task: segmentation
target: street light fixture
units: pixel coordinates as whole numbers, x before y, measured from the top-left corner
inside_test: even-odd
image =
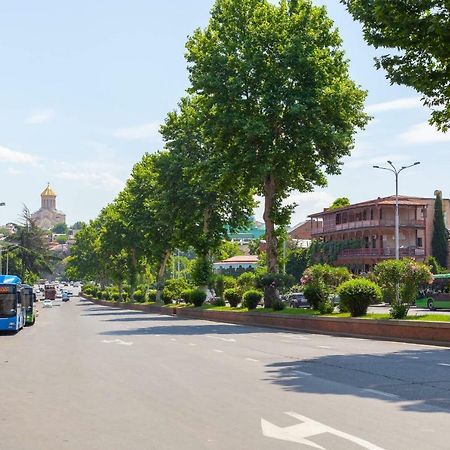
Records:
[[[398,261],[399,257],[399,210],[398,187],[398,179],[400,172],[406,169],[420,164],[420,162],[416,162],[407,166],[403,166],[399,169],[396,168],[391,161],[386,161],[392,168],[375,165],[374,164],[373,168],[390,171],[390,172],[394,173],[395,177],[396,192],[395,197],[396,204],[395,205],[395,257]]]

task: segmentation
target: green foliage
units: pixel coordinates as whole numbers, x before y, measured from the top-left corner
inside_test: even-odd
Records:
[[[62,234],[66,235],[67,234],[69,230],[68,226],[64,223],[59,223],[54,226],[53,227],[51,230],[54,234]]]
[[[340,297],[341,310],[347,310],[351,312],[352,317],[359,317],[367,314],[368,307],[372,304],[380,301],[382,297],[381,289],[378,285],[371,281],[366,279],[359,278],[347,281],[341,284],[337,289],[337,293]]]
[[[214,299],[212,303],[215,306],[226,306],[226,304],[225,300],[221,297],[218,297]]]
[[[295,279],[290,275],[277,273],[278,274],[266,274],[257,278],[256,281],[256,287],[260,288],[264,288],[270,286],[274,287],[274,288],[279,290],[280,292],[284,292],[290,289],[295,283]]]
[[[395,306],[404,304],[408,306],[415,301],[419,285],[432,282],[432,274],[429,266],[423,263],[419,263],[411,259],[404,259],[400,260],[389,260],[383,261],[377,264],[374,269],[374,273],[377,278],[378,283],[385,292],[388,297],[392,306]],[[402,310],[402,308],[393,308],[393,312]],[[405,309],[407,314],[408,308]]]
[[[284,310],[286,305],[285,304],[284,302],[278,299],[277,299],[273,301],[271,306],[274,311],[280,311]]]
[[[150,303],[156,302],[157,291],[155,290],[149,290],[147,294],[147,295],[148,302],[152,302]]]
[[[67,241],[67,235],[56,236],[56,241],[60,244],[65,244]]]
[[[362,247],[362,241],[358,239],[350,240],[329,241],[325,242],[317,241],[313,241],[311,245],[308,250],[310,254],[310,259],[322,263],[327,263],[329,264],[335,262],[338,258],[339,254],[345,249],[357,249]]]
[[[303,289],[303,292],[308,302],[312,309],[316,310],[320,309],[319,308],[320,303],[324,301],[322,292],[311,284],[306,284]]]
[[[330,206],[329,209],[332,210],[342,208],[348,206],[350,206],[350,200],[346,197],[339,197],[341,198],[337,198]]]
[[[133,296],[134,300],[139,303],[143,303],[145,300],[145,293],[142,291],[138,289],[134,291]]]
[[[240,292],[243,293],[254,288],[255,288],[256,282],[256,276],[254,272],[243,272],[237,279],[237,287]]]
[[[119,292],[112,292],[111,295],[111,299],[115,301],[119,301],[120,297],[120,296]]]
[[[213,279],[213,272],[212,265],[209,259],[205,257],[200,257],[195,260],[193,266],[191,275],[194,282],[197,286],[206,286],[210,284]]]
[[[218,248],[215,252],[215,259],[219,261],[222,261],[231,257],[241,255],[242,253],[239,248],[239,246],[237,242],[226,241],[222,241],[219,247]]]
[[[333,302],[329,299],[326,300],[319,303],[318,308],[319,313],[323,315],[325,314],[329,314],[333,313],[335,307]]]
[[[233,288],[229,288],[224,291],[224,296],[225,300],[229,303],[231,307],[237,307],[241,301],[241,295],[237,289]]]
[[[450,121],[450,98],[448,88],[449,77],[448,70],[450,59],[449,34],[449,3],[445,0],[408,1],[392,0],[341,0],[346,6],[355,19],[362,23],[365,40],[376,48],[382,49],[382,56],[376,57],[376,67],[384,69],[391,83],[407,85],[422,93],[424,102],[428,106],[432,107],[431,122],[443,131],[447,131]]]
[[[181,292],[180,297],[184,302],[188,304],[192,303],[192,299],[191,298],[193,290],[194,289],[186,289]]]
[[[225,288],[224,276],[222,275],[216,275],[214,279],[214,289],[216,293],[216,295],[222,298],[223,298],[223,295]]]
[[[215,157],[222,162],[221,170],[231,181],[243,179],[265,198],[265,213],[268,271],[276,274],[278,267],[278,231],[289,222],[293,205],[286,205],[282,202],[294,188],[306,193],[316,185],[325,186],[327,174],[335,174],[340,172],[340,159],[350,153],[356,129],[364,127],[368,120],[364,110],[365,93],[349,78],[348,63],[341,48],[341,40],[324,8],[313,6],[309,0],[283,1],[278,6],[266,0],[217,0],[213,7],[211,20],[206,30],[197,30],[189,40],[186,47],[192,94],[201,93],[201,109],[212,113],[205,115],[205,130]]]
[[[296,249],[289,251],[287,255],[286,266],[286,273],[293,276],[297,280],[299,281],[307,267],[310,265],[311,257],[311,253],[309,249],[305,249]]]
[[[206,299],[206,292],[201,289],[195,289],[191,291],[190,297],[191,301],[195,307],[201,307],[205,301]]]
[[[433,274],[442,274],[449,273],[448,269],[441,266],[435,257],[431,256],[430,256],[425,259],[424,263],[428,265],[430,269]]]
[[[249,310],[256,309],[263,296],[263,295],[260,291],[256,290],[247,290],[243,295],[243,306],[247,307]]]
[[[409,309],[409,305],[404,303],[395,303],[391,305],[390,313],[390,317],[393,319],[404,319],[407,317]]]
[[[440,266],[445,268],[447,267],[448,249],[448,234],[445,223],[444,218],[442,206],[442,195],[440,191],[437,191],[435,201],[434,208],[433,236],[432,234],[432,254],[436,259]],[[448,107],[450,108],[450,102]]]
[[[224,276],[223,279],[224,284],[224,288],[225,290],[227,289],[236,288],[237,286],[237,280],[235,277],[229,276]]]
[[[180,299],[182,293],[191,287],[188,281],[184,279],[180,278],[178,279],[172,279],[166,280],[164,288],[162,292],[162,296],[164,303],[168,304]]]

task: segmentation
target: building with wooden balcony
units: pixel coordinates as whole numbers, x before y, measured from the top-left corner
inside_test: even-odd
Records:
[[[333,210],[327,209],[320,213],[310,215],[312,239],[325,242],[336,241],[359,241],[359,248],[345,248],[340,251],[334,264],[347,266],[355,272],[368,271],[381,260],[395,257],[395,196],[391,196],[354,204],[349,206]],[[435,198],[426,198],[403,196],[399,196],[400,257],[412,257],[420,262],[431,255],[431,243],[433,231],[434,211]],[[442,199],[444,219],[447,229],[450,223],[450,199]]]

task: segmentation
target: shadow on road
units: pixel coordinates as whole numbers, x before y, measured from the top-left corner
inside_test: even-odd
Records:
[[[269,381],[282,387],[287,391],[319,394],[350,395],[377,399],[398,404],[402,410],[420,412],[443,412],[450,413],[450,350],[442,349],[403,351],[384,354],[364,354],[330,355],[301,360],[272,363],[266,366]],[[324,383],[320,380],[325,380],[336,384]]]
[[[144,327],[140,328],[105,331],[100,333],[101,335],[116,336],[147,335],[155,334],[160,335],[187,336],[217,334],[225,335],[234,334],[248,334],[261,333],[262,329],[254,327],[248,327],[240,325],[228,324],[213,324],[197,325],[193,324],[185,325],[179,324],[186,319],[179,319],[168,317],[164,320],[177,321],[177,325],[157,326]],[[264,329],[263,333],[281,333],[281,331],[275,330]]]

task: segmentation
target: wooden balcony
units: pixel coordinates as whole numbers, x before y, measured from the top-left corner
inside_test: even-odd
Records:
[[[339,258],[361,258],[365,257],[384,258],[395,258],[395,248],[361,248],[359,249],[343,249],[339,255]],[[400,257],[411,257],[424,256],[425,252],[423,248],[408,247],[410,248],[400,248],[400,252],[399,250]]]
[[[395,227],[395,219],[381,219],[379,220],[371,220],[357,221],[330,225],[326,223],[325,227],[321,226],[313,227],[312,230],[312,235],[317,235],[332,232],[336,232],[360,229],[365,229],[385,227]],[[425,228],[425,220],[400,220],[400,228]]]

